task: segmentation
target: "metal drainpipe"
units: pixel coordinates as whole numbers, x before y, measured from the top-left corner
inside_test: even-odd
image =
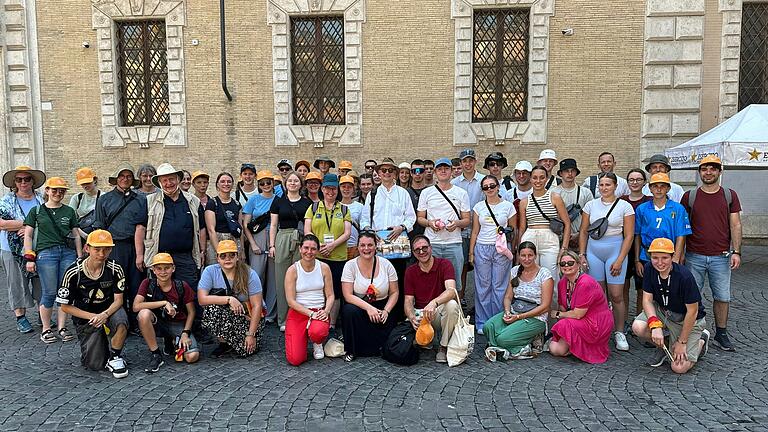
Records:
[[[221,80],[222,88],[229,102],[232,102],[233,98],[228,89],[227,84],[226,38],[225,21],[225,0],[220,0],[220,40],[221,46],[220,50],[221,74]]]

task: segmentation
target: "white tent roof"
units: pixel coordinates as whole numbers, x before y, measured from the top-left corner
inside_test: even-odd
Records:
[[[697,167],[700,159],[710,154],[714,154],[721,158],[724,165],[741,168],[768,168],[768,104],[752,104],[724,122],[693,139],[675,147],[665,150],[665,154],[670,158],[670,163],[673,168],[690,168]]]

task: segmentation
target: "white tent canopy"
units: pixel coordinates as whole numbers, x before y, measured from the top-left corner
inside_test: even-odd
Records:
[[[695,138],[678,146],[665,150],[673,169],[695,168],[703,157],[713,154],[721,158],[725,166],[743,169],[756,168],[768,169],[768,104],[752,104],[747,107],[729,119]]]

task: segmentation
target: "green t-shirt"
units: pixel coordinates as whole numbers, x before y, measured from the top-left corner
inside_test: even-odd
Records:
[[[324,202],[320,200],[316,214],[313,214],[311,205],[305,213],[305,219],[312,219],[311,227],[312,233],[317,236],[322,244],[324,243],[327,235],[332,235],[334,241],[343,235],[345,227],[344,221],[351,222],[351,216],[349,211],[343,211],[341,203],[337,202],[333,209],[326,209]],[[347,257],[347,245],[345,241],[344,243],[336,247],[327,259],[333,261],[346,261]]]
[[[27,215],[23,224],[32,227],[37,227],[37,242],[34,248],[37,253],[48,248],[61,245],[66,245],[66,236],[70,234],[72,229],[78,226],[78,219],[75,210],[65,204],[56,209],[44,208],[44,204],[37,208],[33,208]],[[53,224],[55,223],[60,227],[58,228]]]

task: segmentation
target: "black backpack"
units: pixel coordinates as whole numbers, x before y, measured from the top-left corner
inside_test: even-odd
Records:
[[[419,359],[419,349],[414,345],[416,332],[409,321],[405,321],[394,328],[391,332],[382,349],[382,357],[389,362],[405,366],[409,366],[418,363]]]

